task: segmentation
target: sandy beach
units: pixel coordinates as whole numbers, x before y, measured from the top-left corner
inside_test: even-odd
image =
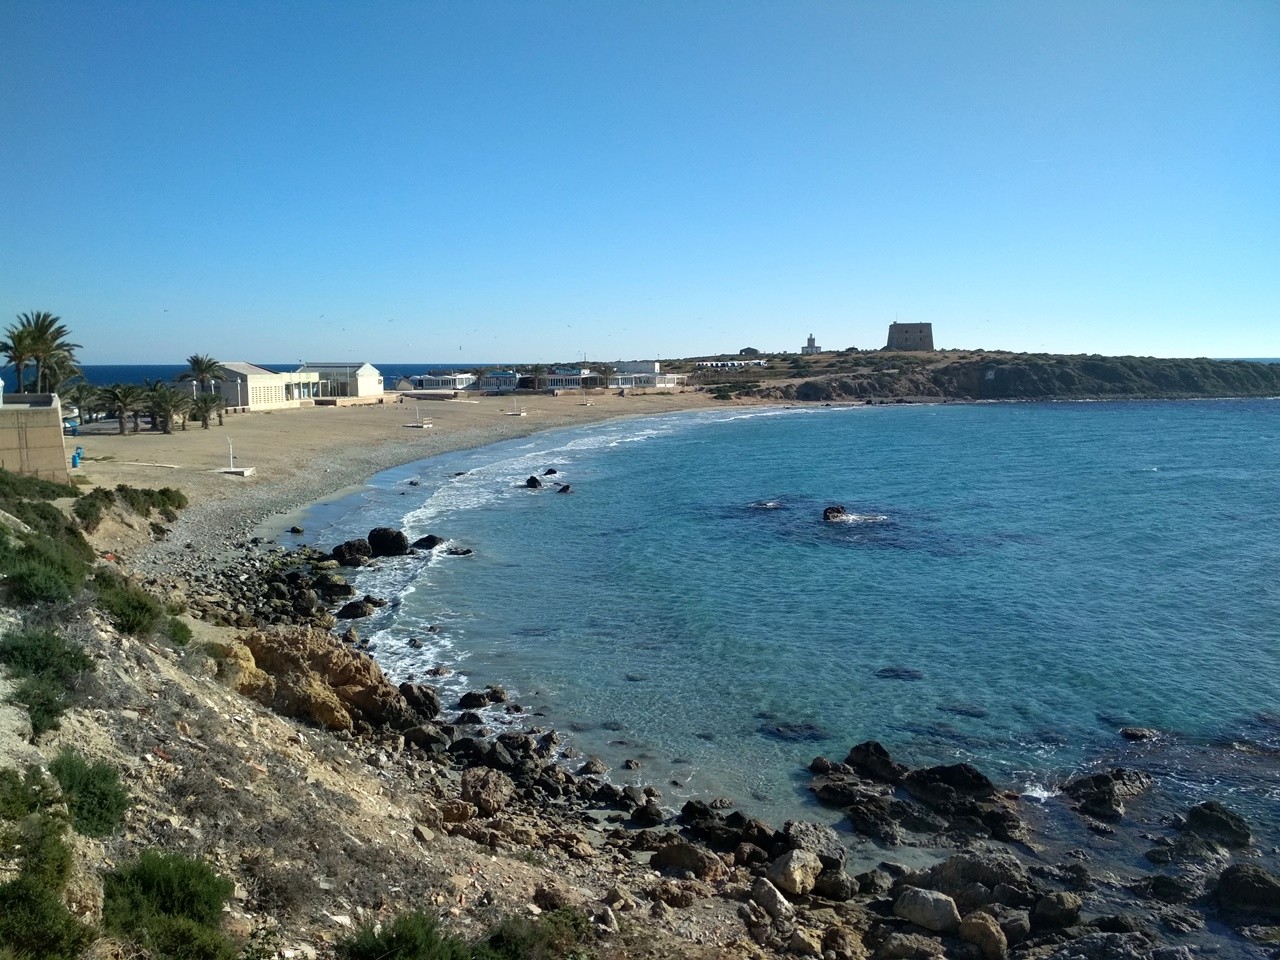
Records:
[[[84,461],[72,474],[78,483],[96,486],[174,487],[183,491],[191,502],[165,541],[155,542],[135,531],[115,527],[103,530],[97,540],[100,549],[115,551],[135,567],[158,570],[168,556],[196,542],[209,556],[265,524],[286,527],[291,514],[315,501],[342,494],[380,470],[446,452],[480,446],[549,429],[614,419],[724,406],[703,392],[687,393],[591,396],[587,406],[580,395],[469,398],[461,401],[401,401],[392,394],[381,404],[344,407],[318,407],[227,415],[224,426],[205,430],[195,421],[169,435],[144,429],[137,433],[117,434],[115,421],[96,424],[67,445],[84,447]],[[224,474],[233,451],[237,467],[253,467],[252,476]],[[409,427],[420,415],[430,429]]]

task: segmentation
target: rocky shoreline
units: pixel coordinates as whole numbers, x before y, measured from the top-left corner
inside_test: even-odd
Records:
[[[751,944],[771,953],[842,958],[1005,957],[1153,957],[1182,960],[1199,951],[1242,956],[1280,955],[1280,879],[1260,865],[1265,854],[1248,822],[1214,800],[1162,819],[1158,831],[1125,823],[1126,806],[1156,789],[1150,775],[1116,768],[1066,782],[1061,797],[1086,831],[1103,839],[1128,826],[1150,844],[1141,861],[1123,867],[1090,849],[1072,849],[1056,860],[1034,829],[1037,812],[966,763],[910,770],[874,741],[854,746],[842,761],[814,758],[810,788],[817,802],[842,811],[847,834],[822,824],[791,820],[780,829],[738,811],[730,799],[692,800],[673,810],[655,786],[617,785],[601,760],[581,757],[559,732],[526,723],[531,717],[498,687],[467,691],[454,701],[427,682],[392,684],[383,677],[356,627],[335,636],[333,627],[377,609],[378,597],[359,598],[340,573],[388,557],[448,548],[435,536],[410,544],[400,531],[381,529],[328,551],[271,547],[260,541],[240,544],[233,564],[200,570],[196,564],[145,584],[186,597],[193,616],[246,631],[213,650],[218,678],[273,710],[349,739],[371,768],[415,786],[429,783],[414,834],[424,843],[439,833],[493,849],[527,846],[594,863],[604,849],[619,877],[642,873],[645,905],[632,893],[613,891],[590,909],[602,932],[616,928],[619,914],[644,908],[653,919],[678,927],[679,913],[711,900],[731,906]],[[855,875],[844,870],[852,838],[872,841],[886,852],[884,863]],[[894,862],[893,849],[926,849],[937,862],[924,870]]]

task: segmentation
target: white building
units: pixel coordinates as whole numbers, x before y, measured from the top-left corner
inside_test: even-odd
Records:
[[[684,386],[687,380],[687,375],[679,374],[662,373],[659,361],[619,361],[615,366],[616,373],[608,379],[608,387],[616,389],[675,389]]]
[[[820,353],[822,348],[816,344],[814,335],[810,333],[806,345],[801,347],[800,353],[803,355],[811,355]]]
[[[271,409],[288,409],[312,404],[320,394],[319,374],[313,370],[278,373],[247,362],[223,362],[224,380],[212,384],[228,407],[252,411]]]
[[[516,390],[519,384],[520,375],[513,371],[485,371],[478,379],[476,385],[479,390],[487,392],[508,392]]]
[[[438,373],[412,377],[410,378],[416,389],[427,390],[464,390],[469,388],[478,381],[472,373],[451,373]]]
[[[755,367],[767,367],[769,363],[765,360],[718,360],[716,361],[696,361],[695,366],[701,368],[732,368]]]
[[[350,363],[305,363],[299,368],[298,373],[315,372],[319,376],[320,397],[380,397],[384,390],[384,379],[379,370],[367,362],[354,362]]]

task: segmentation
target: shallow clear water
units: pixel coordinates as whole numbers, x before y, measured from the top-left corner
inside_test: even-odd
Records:
[[[475,550],[474,557],[403,558],[358,574],[357,589],[399,601],[357,628],[377,642],[375,655],[397,680],[439,662],[458,668],[454,689],[500,682],[588,753],[645,763],[637,778],[687,784],[668,793],[727,793],[775,820],[795,815],[806,805],[804,765],[819,752],[841,759],[851,744],[876,737],[908,763],[972,761],[999,780],[1032,789],[1093,763],[1144,763],[1188,795],[1236,793],[1245,807],[1275,814],[1280,724],[1280,401],[1207,401],[777,409],[685,414],[560,431],[423,461],[381,474],[356,496],[312,508],[304,540],[328,546],[379,525],[403,526],[411,539],[432,532]],[[1116,733],[1123,725],[1152,726],[1172,734],[1155,745],[1127,746]],[[524,478],[551,467],[571,495],[523,489]],[[850,523],[823,523],[822,508],[839,502],[858,517]],[[800,741],[770,735],[778,724],[799,725]]]

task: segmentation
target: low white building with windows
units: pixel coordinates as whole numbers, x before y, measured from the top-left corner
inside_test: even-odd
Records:
[[[612,389],[653,389],[664,390],[677,389],[684,386],[688,375],[680,374],[661,373],[660,361],[620,361],[614,365],[615,372],[608,380],[608,387]]]
[[[439,372],[420,376],[416,376],[409,378],[417,390],[464,390],[469,388],[478,381],[475,375],[468,373]]]
[[[355,398],[360,397],[381,397],[384,390],[384,378],[377,368],[366,362],[328,363],[309,363],[299,366],[298,373],[315,372],[318,376],[321,397]]]
[[[476,385],[479,390],[486,392],[508,392],[516,390],[519,384],[520,375],[513,371],[485,371],[478,379]]]
[[[227,407],[248,411],[295,408],[312,405],[320,393],[319,373],[313,371],[276,372],[248,362],[225,362],[221,364],[225,378],[212,384],[217,393],[222,397]]]

